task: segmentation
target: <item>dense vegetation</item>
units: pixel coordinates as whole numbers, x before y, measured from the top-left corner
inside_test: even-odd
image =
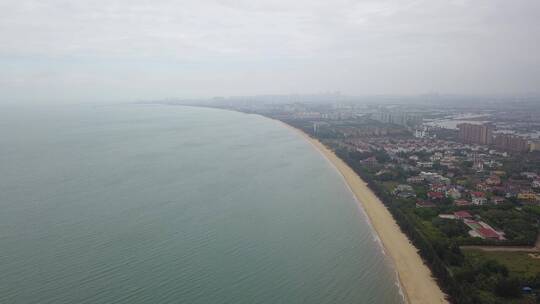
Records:
[[[538,277],[518,276],[511,275],[506,266],[495,259],[483,258],[472,259],[462,252],[459,245],[472,243],[477,244],[497,242],[468,237],[466,226],[462,222],[442,219],[437,217],[438,212],[430,208],[414,208],[414,200],[398,199],[392,196],[384,183],[385,178],[381,178],[373,174],[375,170],[361,165],[361,160],[367,156],[356,153],[352,153],[345,149],[335,148],[336,154],[351,166],[356,173],[360,175],[388,208],[403,231],[407,234],[447,293],[451,296],[452,301],[456,303],[507,303],[512,299],[516,300],[521,297],[521,286],[527,285],[535,288],[539,287]],[[482,218],[499,227],[505,227],[511,242],[516,245],[530,245],[536,239],[536,226],[531,224],[537,220],[538,215],[533,212],[520,212],[507,205],[501,206],[468,208],[471,212],[479,214]],[[442,211],[450,212],[459,209],[449,204],[445,207],[443,203]],[[374,156],[381,159],[386,159],[376,154],[381,152],[376,152]],[[531,300],[526,297],[523,301]]]

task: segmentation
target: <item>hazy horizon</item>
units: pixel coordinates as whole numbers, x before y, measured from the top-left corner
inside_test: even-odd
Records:
[[[307,94],[338,91],[345,95],[416,95],[430,93],[476,95],[509,95],[540,94],[540,2],[534,0],[514,1],[442,1],[438,0],[402,1],[266,1],[259,2],[218,0],[208,1],[95,1],[84,3],[55,0],[45,1],[26,1],[4,0],[0,5],[0,102],[43,102],[122,101],[174,98],[199,98],[275,94]]]

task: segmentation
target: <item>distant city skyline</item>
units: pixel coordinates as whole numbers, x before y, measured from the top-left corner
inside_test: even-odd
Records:
[[[307,94],[338,91],[346,95],[415,95],[436,92],[441,94],[502,95],[540,94],[540,2],[535,0],[506,1],[432,0],[406,1],[389,0],[337,1],[257,1],[237,0],[188,1],[102,0],[87,2],[4,0],[0,6],[0,102],[52,102],[119,101],[177,98],[210,98],[216,96],[275,94]]]

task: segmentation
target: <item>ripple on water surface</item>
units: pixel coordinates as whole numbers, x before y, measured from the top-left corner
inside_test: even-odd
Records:
[[[323,157],[297,134],[275,122],[258,116],[219,110],[184,107],[131,105],[113,106],[6,107],[0,110],[2,147],[0,151],[2,170],[0,177],[0,303],[401,303],[401,298],[395,283],[395,275],[366,221],[339,175]]]

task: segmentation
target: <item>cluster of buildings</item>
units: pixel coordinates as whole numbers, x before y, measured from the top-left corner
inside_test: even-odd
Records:
[[[501,150],[517,152],[525,152],[534,150],[535,146],[534,142],[532,147],[528,140],[520,136],[512,134],[494,133],[494,127],[489,124],[482,124],[462,123],[457,125],[458,129],[458,139],[464,143],[484,145],[491,145]]]
[[[488,147],[471,143],[461,143],[450,141],[431,139],[365,137],[363,138],[349,138],[341,142],[349,148],[362,153],[384,151],[390,160],[379,164],[376,157],[368,157],[361,161],[363,165],[376,170],[375,175],[381,179],[400,182],[391,191],[396,198],[414,200],[417,208],[434,208],[451,205],[462,209],[467,207],[513,203],[540,205],[540,177],[537,172],[520,172],[518,176],[506,174],[503,163],[517,156],[495,150]],[[494,228],[479,218],[471,216],[468,211],[458,211],[451,215],[445,214],[440,216],[460,220],[468,227],[470,236],[494,240],[505,240],[504,233]]]
[[[494,229],[493,227],[481,220],[479,216],[474,217],[467,211],[457,211],[452,214],[440,214],[439,217],[441,218],[461,221],[470,229],[468,232],[471,237],[478,237],[484,239],[497,240],[501,241],[505,240],[505,233],[502,231]]]
[[[488,145],[492,143],[493,132],[494,128],[490,125],[484,124],[479,125],[470,123],[462,123],[457,126],[459,131],[458,132],[458,139],[462,142],[472,144]]]
[[[524,152],[535,149],[530,147],[530,145],[526,139],[517,135],[509,134],[496,134],[493,138],[493,144],[495,147],[503,150],[519,152]]]
[[[368,151],[381,149],[390,154],[409,153],[433,153],[433,160],[440,156],[448,155],[448,151],[468,150],[473,151],[489,151],[489,149],[476,144],[468,144],[451,141],[434,139],[404,138],[392,138],[390,141],[388,137],[381,136],[376,136],[372,137],[352,137],[344,139],[343,143],[347,145],[351,148],[358,151]]]
[[[362,153],[370,153],[384,151],[390,160],[379,163],[374,155],[359,161],[365,166],[374,170],[375,174],[379,179],[400,182],[390,191],[397,198],[415,201],[417,208],[434,208],[451,205],[463,209],[469,207],[487,205],[497,205],[516,202],[523,204],[540,205],[540,177],[537,172],[521,172],[517,175],[510,176],[504,169],[504,163],[518,156],[498,151],[487,146],[471,143],[462,143],[437,139],[398,138],[373,136],[375,137],[354,137],[341,140],[340,143],[349,149]],[[480,219],[459,211],[452,215],[456,220],[461,220],[470,230],[468,235],[485,239],[505,240],[504,233],[492,227]],[[451,218],[448,214],[443,216]]]
[[[400,111],[378,111],[380,112],[373,113],[371,117],[373,119],[380,122],[385,123],[398,125],[406,127],[413,127],[417,125],[421,124],[422,120],[421,116],[415,113],[412,113]]]

